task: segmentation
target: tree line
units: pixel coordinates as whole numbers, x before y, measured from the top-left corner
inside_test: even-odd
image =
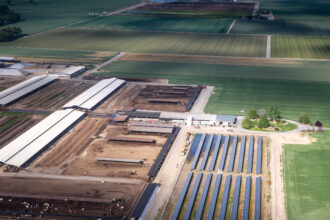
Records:
[[[0,26],[3,26],[21,21],[21,17],[20,14],[13,12],[7,5],[3,5],[1,6],[0,7]],[[0,29],[0,42],[5,42],[14,40],[22,36],[22,32],[21,28],[17,27],[8,27]]]

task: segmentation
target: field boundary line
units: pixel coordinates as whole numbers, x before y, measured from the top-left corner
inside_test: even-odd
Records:
[[[267,41],[266,54],[266,58],[271,58],[271,35],[267,35]]]
[[[234,19],[232,23],[226,33],[228,35],[233,27],[234,27],[235,24],[237,19]]]
[[[120,8],[121,9],[116,9],[112,11],[107,13],[106,15],[102,15],[92,16],[92,17],[81,20],[79,20],[79,21],[64,25],[54,28],[49,29],[41,32],[29,35],[27,35],[21,38],[21,39],[28,38],[34,36],[36,36],[49,32],[61,29],[77,24],[90,20],[94,19],[95,18],[105,16],[109,16],[121,13],[121,12],[145,5],[147,3],[142,3],[144,2],[140,3],[126,7]]]

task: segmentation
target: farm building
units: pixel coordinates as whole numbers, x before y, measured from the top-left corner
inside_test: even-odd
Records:
[[[218,126],[222,125],[227,126],[232,126],[236,123],[237,119],[235,116],[229,115],[222,115],[202,114],[195,114],[185,113],[165,112],[161,112],[160,116],[160,120],[171,121],[177,121],[183,123],[183,122],[190,126],[193,125],[209,125]]]
[[[33,77],[18,84],[0,92],[0,105],[8,105],[32,93],[39,89],[44,87],[56,80],[56,78],[51,76],[43,75],[44,76],[39,76]]]
[[[59,72],[49,73],[52,75],[59,77],[68,78],[72,78],[78,75],[86,70],[87,69],[83,66],[70,66]]]
[[[113,94],[123,86],[127,83],[123,80],[122,80],[115,78],[110,78],[112,79],[108,79],[102,80],[69,102],[62,107],[65,109],[72,108],[76,108],[88,110],[92,110],[93,109],[97,106],[105,99]]]
[[[48,147],[63,134],[75,124],[81,120],[85,115],[85,113],[70,109],[57,111],[53,113],[30,129],[14,140],[8,144],[0,150],[0,162],[6,164],[11,165],[17,167],[23,167],[27,165],[42,152]]]

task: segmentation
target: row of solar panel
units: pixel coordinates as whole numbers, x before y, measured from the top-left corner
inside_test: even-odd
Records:
[[[186,220],[190,219],[200,186],[202,181],[203,173],[198,173],[186,208],[183,215],[183,219]],[[178,219],[184,203],[190,185],[192,181],[193,176],[193,172],[188,173],[188,174],[171,219],[174,220]],[[206,178],[200,199],[195,217],[198,220],[202,219],[204,212],[207,197],[209,192],[213,174],[208,174]],[[218,174],[216,178],[210,203],[206,219],[210,220],[214,219],[215,211],[222,179],[222,174]],[[226,219],[228,201],[232,179],[232,175],[228,175],[225,182],[224,189],[222,196],[219,217],[222,220]],[[237,176],[235,184],[230,220],[236,220],[238,215],[238,208],[241,188],[242,176]],[[248,176],[246,178],[244,198],[243,209],[243,220],[249,219],[250,211],[250,201],[252,177]],[[254,220],[261,220],[261,177],[257,177],[256,180],[255,203]]]
[[[202,137],[199,139],[195,139],[192,145],[198,145],[196,152],[194,153],[194,157],[189,170],[195,170],[203,150],[204,148],[204,154],[199,170],[205,170],[206,165],[210,155],[211,149],[213,149],[213,153],[208,171],[214,171],[219,152],[222,141],[224,140],[224,143],[221,156],[218,170],[223,172],[225,167],[229,145],[232,138],[232,146],[230,154],[229,162],[228,167],[228,172],[234,172],[234,167],[238,140],[238,136],[231,137],[231,136],[214,135],[200,134],[196,134]],[[254,138],[252,135],[249,139],[248,155],[247,166],[247,174],[252,173],[253,162],[254,142]],[[238,173],[242,173],[243,169],[245,150],[246,136],[241,137],[241,141],[237,171]],[[257,158],[257,174],[261,174],[262,170],[262,137],[258,137]],[[197,144],[196,140],[199,141]]]

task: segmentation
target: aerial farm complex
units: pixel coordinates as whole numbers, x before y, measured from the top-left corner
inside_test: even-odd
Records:
[[[184,220],[239,220],[252,220],[330,219],[329,161],[330,141],[330,4],[326,1],[289,0],[285,2],[274,0],[249,1],[193,0],[65,0],[0,0],[0,219],[71,219]]]

